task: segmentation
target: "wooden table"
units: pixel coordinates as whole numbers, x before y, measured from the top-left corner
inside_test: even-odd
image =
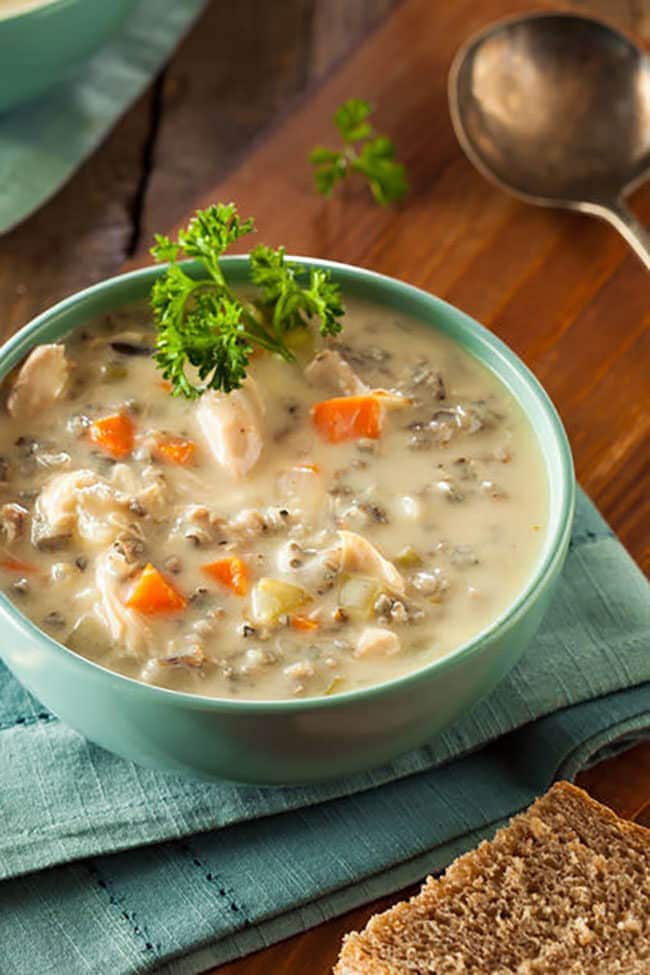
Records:
[[[520,354],[545,384],[561,412],[573,446],[579,478],[638,562],[650,568],[650,515],[648,477],[650,278],[612,230],[591,219],[527,207],[489,186],[463,158],[451,129],[446,104],[446,73],[454,50],[468,34],[497,17],[529,8],[575,9],[608,17],[646,43],[650,41],[650,0],[385,0],[238,0],[224,18],[222,0],[216,0],[162,75],[58,196],[0,243],[0,301],[5,335],[63,295],[115,272],[125,261],[142,262],[152,233],[183,219],[196,202],[235,199],[243,214],[254,213],[262,240],[302,253],[354,262],[403,278],[446,298],[487,324]],[[413,190],[402,208],[383,210],[373,206],[362,188],[351,188],[327,203],[313,193],[306,158],[310,147],[333,137],[330,119],[335,107],[351,95],[370,98],[377,106],[377,125],[392,136],[408,169]],[[355,912],[252,957],[221,968],[220,975],[324,975],[331,970],[342,934],[403,894]],[[581,776],[581,784],[621,813],[650,823],[650,746],[640,747]],[[650,184],[636,193],[632,206],[650,223]]]

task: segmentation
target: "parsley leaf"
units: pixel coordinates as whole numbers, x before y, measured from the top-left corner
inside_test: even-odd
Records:
[[[315,268],[304,268],[294,262],[286,261],[284,247],[275,251],[261,244],[253,250],[250,257],[252,282],[261,288],[264,306],[271,309],[271,319],[274,330],[286,331],[305,324],[305,320],[316,316],[320,318],[320,331],[323,336],[339,334],[342,327],[340,320],[344,313],[338,286],[332,282],[330,272]]]
[[[249,258],[251,280],[261,291],[260,301],[241,298],[233,293],[222,272],[218,259],[231,244],[254,229],[252,219],[241,221],[234,205],[217,204],[197,213],[175,241],[164,235],[157,235],[151,251],[157,261],[169,263],[151,289],[151,305],[158,334],[154,357],[164,377],[171,382],[173,394],[195,399],[209,388],[229,392],[243,384],[254,345],[277,354],[290,362],[294,357],[284,340],[286,331],[305,326],[312,317],[319,318],[321,335],[335,335],[341,330],[344,311],[338,286],[333,282],[329,271],[306,267],[286,260],[284,248],[255,247]],[[183,255],[200,261],[200,274],[191,277],[178,260]]]
[[[373,108],[367,101],[353,98],[344,103],[335,113],[334,122],[342,136],[344,144],[342,151],[333,150],[319,146],[312,151],[309,158],[314,170],[315,185],[318,192],[329,197],[337,183],[353,172],[360,173],[366,177],[375,200],[383,206],[402,200],[409,188],[404,166],[396,160],[394,146],[389,138],[376,133],[370,121]]]
[[[351,98],[338,108],[334,116],[334,121],[345,142],[351,143],[363,140],[372,136],[373,132],[372,126],[368,120],[373,110],[372,106],[365,100]]]
[[[372,192],[378,203],[385,206],[404,197],[408,190],[404,167],[394,160],[394,147],[391,141],[382,135],[367,142],[363,145],[357,158],[351,161],[351,169],[362,173],[368,178]]]

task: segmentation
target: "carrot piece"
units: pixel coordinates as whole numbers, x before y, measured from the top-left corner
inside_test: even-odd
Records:
[[[160,388],[166,392],[171,392],[173,388],[172,384],[169,380],[161,379],[158,384]]]
[[[92,443],[109,455],[116,459],[122,458],[132,451],[134,444],[134,423],[127,414],[116,414],[101,418],[93,422],[89,429],[89,437]]]
[[[18,573],[24,575],[33,574],[37,574],[41,571],[36,565],[10,556],[8,556],[0,560],[0,568],[6,571]]]
[[[314,630],[318,628],[319,624],[317,620],[308,617],[297,615],[292,615],[290,618],[290,623],[291,627],[297,630],[306,632]]]
[[[220,559],[202,566],[202,571],[237,595],[244,596],[248,592],[249,584],[249,568],[243,560],[235,556]]]
[[[319,433],[332,444],[359,438],[377,439],[381,435],[383,415],[383,406],[375,396],[354,396],[338,397],[316,403],[312,408],[312,419]]]
[[[293,470],[301,472],[307,472],[315,474],[320,474],[320,468],[317,464],[309,463],[300,463],[295,466]]]
[[[186,598],[171,585],[167,580],[152,564],[148,563],[129,591],[125,604],[129,608],[148,615],[177,612],[184,609],[187,604]]]
[[[154,452],[167,461],[179,465],[186,466],[193,462],[196,449],[196,445],[192,440],[174,437],[170,437],[163,440],[158,441]]]

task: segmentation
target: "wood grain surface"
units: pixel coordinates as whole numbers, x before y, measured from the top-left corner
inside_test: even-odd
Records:
[[[223,0],[215,0],[147,94],[128,112],[104,144],[50,203],[0,242],[0,304],[4,337],[58,298],[117,271],[128,260],[142,262],[152,233],[182,220],[196,203],[232,199],[257,218],[260,240],[286,244],[295,252],[355,262],[402,278],[447,298],[488,325],[517,351],[541,379],[558,405],[571,439],[580,480],[643,568],[650,568],[649,466],[650,279],[612,230],[587,218],[526,207],[489,186],[462,156],[450,126],[446,100],[446,75],[454,50],[473,31],[498,17],[528,9],[572,9],[601,16],[650,44],[650,0],[282,0],[239,0],[224,11]],[[306,159],[309,148],[334,136],[330,120],[336,105],[351,95],[370,98],[377,106],[377,125],[392,136],[409,171],[413,191],[402,207],[383,211],[373,206],[363,188],[351,186],[328,203],[314,195]],[[324,975],[332,969],[342,934],[403,895],[404,891],[218,971],[222,975]],[[582,785],[622,814],[650,824],[650,746],[642,746],[583,774]],[[638,191],[632,202],[640,217],[650,224],[650,185]]]

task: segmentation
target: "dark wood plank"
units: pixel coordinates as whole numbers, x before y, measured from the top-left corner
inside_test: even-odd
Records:
[[[291,100],[346,52],[396,0],[347,0],[343,19],[340,0],[290,0],[278,5],[259,0],[243,0],[230,6],[225,16],[222,0],[215,0],[179,49],[160,83],[134,106],[97,151],[54,198],[14,231],[0,238],[0,305],[2,312],[0,338],[4,338],[48,306],[68,294],[117,272],[136,244],[147,247],[154,230],[164,229],[179,217],[194,197],[219,179],[272,118],[289,107]]]
[[[607,762],[602,763],[580,774],[576,782],[595,798],[616,811],[618,815],[640,822],[645,820],[645,816],[650,799],[650,743],[644,743]]]
[[[241,0],[224,15],[223,4],[216,0],[184,43],[166,71],[161,103],[161,118],[142,219],[142,241],[145,246],[155,232],[164,229],[182,217],[196,194],[211,186],[228,171],[264,127],[280,113],[288,113],[298,96],[337,62],[399,0],[288,0],[276,5],[258,0]]]
[[[333,64],[352,49],[357,39],[366,37],[369,31],[383,21],[400,0],[321,0],[314,5],[311,34],[311,51],[309,61],[309,80],[319,79],[329,71]]]
[[[0,336],[3,340],[32,317],[68,294],[115,273],[129,251],[133,230],[133,210],[140,182],[142,162],[151,112],[151,94],[147,94],[130,110],[99,151],[81,167],[72,180],[49,202],[12,232],[0,238],[0,304],[2,315]]]
[[[288,0],[281,4],[261,3],[257,0],[238,0],[225,17],[222,3],[212,3],[201,21],[184,42],[166,72],[163,89],[161,119],[142,220],[142,242],[146,245],[156,231],[168,226],[182,215],[198,190],[214,184],[265,124],[307,83],[311,3],[307,0]]]

